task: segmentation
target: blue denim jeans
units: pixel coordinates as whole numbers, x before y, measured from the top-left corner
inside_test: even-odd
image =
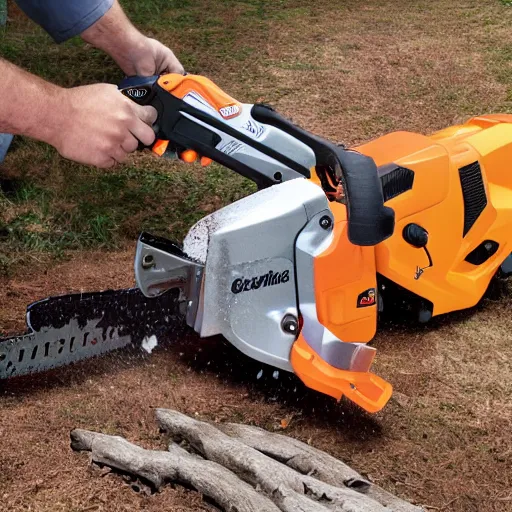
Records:
[[[13,138],[13,134],[8,134],[0,133],[0,164],[4,160],[8,150]]]

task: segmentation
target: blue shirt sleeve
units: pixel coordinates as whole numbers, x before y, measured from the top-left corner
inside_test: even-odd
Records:
[[[57,43],[63,42],[72,37],[81,33],[88,28],[104,15],[109,10],[114,0],[15,0],[21,9],[33,20],[47,31]]]

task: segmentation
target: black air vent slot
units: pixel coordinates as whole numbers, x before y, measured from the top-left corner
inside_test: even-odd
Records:
[[[487,205],[487,199],[480,166],[478,161],[459,169],[460,179],[464,203],[464,223],[463,238],[467,234]]]
[[[477,247],[466,256],[465,261],[466,261],[474,265],[480,265],[484,263],[492,256],[498,251],[499,245],[497,242],[490,240],[485,240]]]
[[[412,170],[392,164],[387,164],[378,168],[378,172],[382,186],[384,201],[385,202],[413,188],[414,174]]]

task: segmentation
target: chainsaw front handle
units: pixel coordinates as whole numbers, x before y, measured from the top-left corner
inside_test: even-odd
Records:
[[[266,104],[255,104],[251,112],[254,119],[285,131],[308,146],[314,151],[316,159],[316,169],[323,168],[329,168],[343,185],[349,225],[349,239],[354,245],[367,246],[373,246],[390,237],[394,230],[394,213],[391,208],[384,206],[384,201],[381,184],[375,162],[370,158],[357,152],[344,149],[342,146],[336,145],[301,128],[279,114]]]

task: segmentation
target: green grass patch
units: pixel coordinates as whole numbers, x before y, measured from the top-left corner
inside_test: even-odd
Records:
[[[492,72],[498,82],[507,86],[507,91],[504,98],[504,102],[500,106],[500,111],[507,113],[512,113],[512,48],[509,46],[503,46],[496,44],[487,49],[487,65]]]
[[[303,9],[293,7],[293,2],[261,0],[219,2],[204,0],[198,2],[186,0],[122,0],[122,4],[130,18],[142,31],[170,45],[190,72],[199,72],[206,74],[234,67],[241,68],[255,66],[269,36],[269,21],[284,17],[299,16]],[[0,30],[0,53],[3,57],[44,78],[65,86],[72,86],[98,82],[118,83],[123,75],[109,56],[87,45],[78,37],[57,46],[40,27],[25,20],[21,15],[13,18],[4,30]],[[248,36],[256,41],[258,48],[245,41]]]
[[[251,184],[234,173],[216,165],[206,168],[137,157],[132,164],[107,171],[88,168],[63,160],[48,146],[18,138],[4,166],[10,172],[0,183],[0,272],[6,272],[29,254],[49,254],[60,257],[70,250],[103,248],[114,249],[134,240],[142,229],[180,240],[191,225],[203,216],[253,191]],[[323,63],[322,44],[312,38],[324,19],[340,16],[340,31],[353,13],[345,2],[315,4],[301,0],[228,0],[221,2],[210,0],[120,0],[129,16],[140,29],[172,47],[189,71],[209,76],[242,101],[253,102],[264,96],[264,101],[274,103],[296,94],[302,79],[310,74],[314,81],[330,64]],[[47,79],[66,86],[98,82],[118,83],[123,74],[108,56],[88,46],[78,37],[58,46],[39,28],[16,14],[0,33],[0,51],[3,57]],[[494,36],[481,43],[480,50],[488,67],[499,82],[509,87],[500,111],[512,111],[512,49]],[[366,99],[339,106],[344,112],[361,118],[359,138],[372,136],[395,128],[394,117],[385,112],[367,113]],[[443,110],[454,104],[458,113],[469,114],[479,110],[465,90],[445,80],[439,80],[432,101]],[[389,37],[404,20],[381,8],[376,21],[375,6],[368,6],[368,16],[358,8],[357,31],[372,29]],[[422,100],[432,94],[431,65],[425,64],[425,71],[412,75],[400,74],[407,98]],[[365,46],[356,36],[341,41],[339,48],[347,60],[347,68]],[[319,107],[315,114],[328,118],[333,106],[326,102],[324,113]],[[353,73],[340,67],[338,73],[340,84]],[[500,20],[490,14],[476,21],[483,26],[488,19],[499,25]],[[285,80],[271,73],[284,69]],[[474,17],[475,12],[463,9],[468,17]],[[273,43],[280,40],[283,45],[282,51]]]
[[[145,230],[180,241],[192,224],[207,214],[252,192],[254,188],[250,182],[215,164],[207,168],[170,161],[163,161],[150,156],[138,158],[141,165],[124,166],[108,171],[89,168],[63,160],[42,144],[28,142],[29,152],[22,141],[9,153],[5,166],[26,170],[14,178],[4,178],[0,183],[0,272],[8,274],[10,265],[24,260],[23,255],[30,257],[37,253],[48,253],[57,258],[61,257],[69,250],[98,249],[115,249],[130,241],[134,243],[140,231]]]
[[[205,169],[174,162],[164,162],[145,157],[137,157],[133,164],[106,171],[84,167],[62,159],[52,148],[23,138],[17,138],[3,167],[9,170],[8,176],[0,176],[0,273],[6,274],[29,258],[47,255],[60,258],[70,250],[99,249],[115,249],[130,241],[134,243],[140,231],[147,230],[163,236],[181,240],[191,225],[205,215],[255,190],[251,183],[228,170],[215,165]],[[177,0],[123,0],[122,4],[132,20],[139,28],[173,47],[188,70],[208,75],[217,70],[243,69],[247,77],[257,72],[258,60],[266,43],[267,20],[276,16],[285,2],[255,1],[229,1],[225,2]],[[67,87],[97,82],[119,83],[123,75],[109,56],[87,45],[78,37],[57,46],[44,31],[17,14],[0,33],[0,52],[3,57],[46,79]],[[260,35],[256,41],[244,39],[252,29]]]
[[[142,27],[153,27],[160,24],[163,20],[170,19],[177,19],[182,13],[182,11],[190,7],[193,2],[186,0],[122,0],[121,3],[123,7],[129,15],[131,20],[136,24]]]

